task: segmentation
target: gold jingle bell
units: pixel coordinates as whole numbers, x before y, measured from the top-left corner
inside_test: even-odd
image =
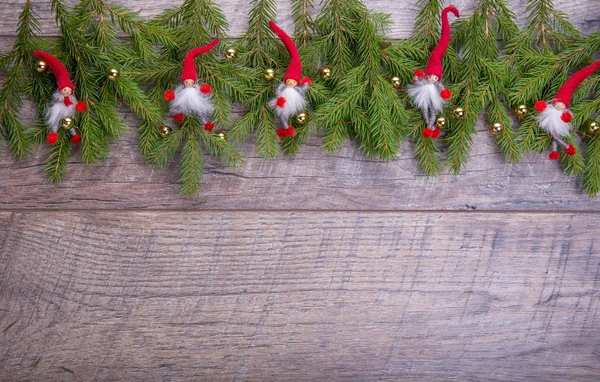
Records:
[[[263,76],[265,80],[272,80],[275,78],[276,72],[275,70],[271,68],[268,68],[263,71]]]
[[[295,119],[298,124],[303,125],[308,121],[308,115],[306,112],[302,112],[298,114]]]
[[[492,134],[496,134],[502,131],[503,129],[503,127],[502,123],[496,122],[491,125],[489,129]]]
[[[464,109],[460,107],[456,107],[453,111],[453,114],[454,118],[459,119],[464,119],[466,114]]]
[[[69,129],[73,127],[73,119],[70,117],[66,117],[62,119],[61,123],[61,127],[65,129]]]
[[[112,68],[108,70],[107,75],[108,79],[114,81],[119,77],[119,70],[115,68]]]
[[[226,140],[227,137],[225,132],[222,131],[222,132],[217,133],[218,137],[223,140]]]
[[[515,108],[515,112],[518,117],[522,118],[528,113],[528,109],[526,105],[522,104],[520,105],[519,105]]]
[[[326,80],[327,79],[331,78],[332,72],[331,68],[325,67],[320,70],[320,74],[321,78]]]
[[[395,90],[401,89],[402,85],[400,77],[396,76],[394,76],[390,78],[390,82]]]
[[[438,117],[435,124],[437,128],[444,129],[446,126],[447,122],[445,117]]]
[[[42,60],[41,60],[36,63],[36,71],[42,73],[42,72],[46,72],[48,68],[48,66],[46,62]]]
[[[172,131],[172,130],[169,126],[165,125],[161,127],[161,131],[160,132],[162,137],[164,138],[168,136]]]
[[[229,61],[230,61],[234,60],[237,56],[237,50],[234,48],[227,48],[225,52],[225,58]]]
[[[588,132],[594,134],[600,131],[600,125],[599,123],[595,121],[591,121],[588,126]]]

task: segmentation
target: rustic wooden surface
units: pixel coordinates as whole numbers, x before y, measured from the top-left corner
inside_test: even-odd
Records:
[[[134,116],[125,114],[132,131],[114,144],[107,161],[86,167],[72,154],[64,183],[52,186],[44,181],[45,147],[39,147],[31,158],[15,163],[4,148],[0,158],[0,381],[211,380],[261,380],[600,381],[600,245],[597,238],[600,219],[598,200],[584,197],[579,181],[569,178],[543,155],[528,155],[517,165],[506,164],[484,126],[478,129],[471,158],[460,176],[422,177],[407,143],[401,156],[389,163],[365,159],[351,143],[334,155],[322,155],[318,138],[311,139],[297,158],[266,162],[256,156],[252,143],[241,146],[248,158],[245,168],[230,169],[208,160],[201,195],[187,200],[178,197],[177,166],[174,161],[162,172],[144,164],[137,151]],[[393,14],[393,38],[407,37],[418,9],[414,1],[366,0],[367,6]],[[586,0],[554,1],[586,35],[600,28],[598,4]],[[6,51],[14,39],[17,14],[24,1],[0,2],[0,51]],[[232,38],[244,31],[248,0],[224,0],[220,2],[230,22]],[[44,35],[57,35],[47,0],[34,4],[41,18]],[[145,0],[135,3],[147,18],[180,1]],[[280,24],[290,28],[288,2],[280,1]],[[526,0],[514,0],[511,6],[523,24]],[[474,0],[455,1],[462,10],[473,8]]]

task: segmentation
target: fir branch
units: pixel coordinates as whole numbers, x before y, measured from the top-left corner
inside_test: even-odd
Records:
[[[298,48],[306,48],[312,39],[312,27],[313,21],[309,11],[314,8],[313,0],[291,0],[292,15],[294,22],[296,41]]]

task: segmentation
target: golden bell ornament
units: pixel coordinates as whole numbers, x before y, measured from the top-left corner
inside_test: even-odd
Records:
[[[502,123],[496,122],[491,125],[489,129],[492,134],[496,134],[502,131],[503,129],[504,128]]]
[[[588,132],[592,134],[598,133],[599,130],[600,132],[600,125],[599,123],[595,121],[591,121],[588,126]]]
[[[438,117],[435,124],[437,128],[444,129],[446,126],[447,122],[445,117]]]
[[[399,90],[402,86],[401,80],[400,77],[396,76],[394,76],[390,78],[390,82],[395,90]]]
[[[66,117],[62,119],[61,123],[61,127],[65,129],[69,129],[73,127],[73,119],[70,117]]]
[[[275,70],[271,68],[268,68],[263,71],[263,75],[264,79],[269,81],[274,79],[276,74],[276,72]]]
[[[42,72],[46,72],[48,68],[48,66],[46,62],[42,60],[41,60],[36,63],[36,71],[42,73]]]
[[[227,48],[225,52],[225,58],[229,61],[236,59],[238,54],[236,49],[234,48]]]
[[[459,119],[464,119],[466,114],[464,109],[460,107],[456,107],[453,111],[453,114],[454,118]]]
[[[112,68],[108,70],[107,75],[108,79],[114,81],[118,78],[120,74],[118,69],[114,68]]]
[[[226,140],[227,136],[225,132],[221,132],[217,133],[218,137],[222,139],[222,140]]]
[[[172,131],[172,130],[169,126],[165,125],[161,127],[161,131],[160,132],[162,137],[164,138],[168,136]]]
[[[325,67],[320,70],[320,77],[325,80],[331,78],[332,74],[332,72],[331,68]]]
[[[302,112],[298,114],[295,119],[298,124],[303,125],[308,121],[308,115],[306,112]]]
[[[522,104],[520,105],[519,105],[515,108],[515,112],[518,117],[522,118],[528,113],[528,109],[526,105]]]

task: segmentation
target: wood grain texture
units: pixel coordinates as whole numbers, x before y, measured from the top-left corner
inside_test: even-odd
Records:
[[[600,258],[597,237],[600,215],[494,213],[364,213],[146,212],[35,212],[0,212],[0,330],[10,326],[0,338],[0,380],[306,380],[372,380],[549,381],[560,380],[597,381],[600,374],[600,278]]]

